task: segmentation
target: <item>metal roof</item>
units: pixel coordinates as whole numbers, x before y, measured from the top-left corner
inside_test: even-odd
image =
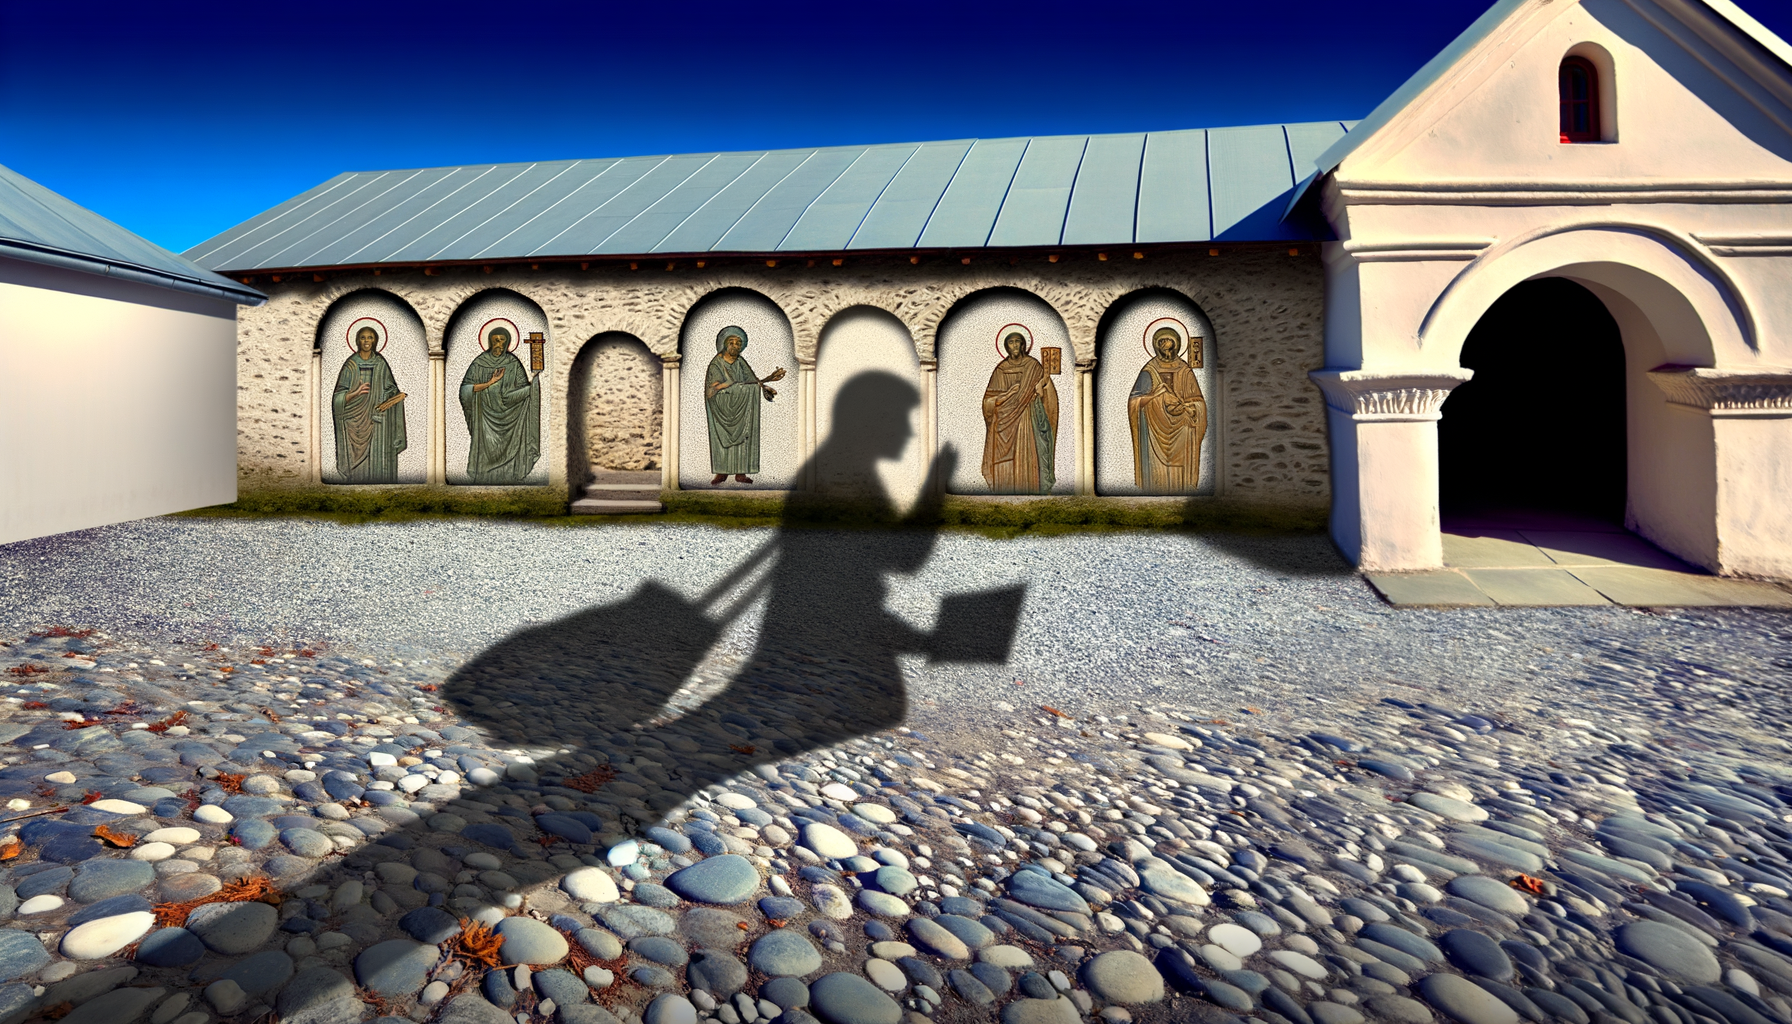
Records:
[[[344,173],[187,251],[186,256],[205,266],[227,272],[377,264],[691,253],[757,253],[1311,239],[1311,233],[1279,216],[1294,186],[1313,171],[1315,158],[1355,122],[1325,122],[1130,134],[972,140],[736,153],[713,153]]]
[[[241,304],[258,305],[266,300],[260,292],[214,273],[164,249],[15,172],[0,165],[0,256],[225,299]]]

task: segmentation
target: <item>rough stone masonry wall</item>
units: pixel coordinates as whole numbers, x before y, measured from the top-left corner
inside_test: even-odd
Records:
[[[960,300],[989,288],[1014,287],[1044,298],[1066,322],[1077,361],[1094,361],[1100,319],[1118,299],[1145,288],[1180,291],[1202,308],[1213,324],[1223,382],[1225,497],[1286,505],[1323,506],[1329,499],[1324,402],[1305,374],[1323,365],[1323,273],[1316,255],[1267,250],[1160,254],[1140,260],[1073,255],[1054,265],[1035,255],[1015,264],[998,254],[978,254],[968,266],[945,258],[853,257],[837,268],[824,261],[710,261],[705,269],[681,259],[668,271],[665,263],[602,264],[585,271],[560,263],[528,268],[443,268],[435,277],[413,269],[332,274],[319,283],[308,272],[255,282],[271,296],[263,307],[242,309],[239,318],[239,480],[243,492],[309,486],[312,479],[310,365],[318,324],[334,300],[364,288],[382,289],[409,303],[422,319],[432,352],[440,352],[450,321],[465,301],[490,289],[509,289],[537,303],[546,314],[554,355],[547,396],[555,409],[565,410],[574,367],[593,363],[577,357],[597,336],[613,332],[632,335],[657,356],[677,355],[680,325],[694,304],[721,288],[757,291],[777,303],[791,320],[799,361],[812,362],[823,327],[835,313],[860,305],[886,310],[907,325],[922,361],[931,360],[938,326]],[[568,439],[565,427],[543,436],[543,458],[552,469],[551,487],[567,488]],[[543,416],[546,424],[639,419],[638,400],[592,416]],[[1120,339],[1116,358],[1138,359],[1134,339]],[[652,446],[636,446],[644,463]]]
[[[579,483],[575,472],[581,465],[612,470],[648,470],[660,468],[662,457],[662,396],[660,361],[640,343],[629,337],[613,336],[596,339],[580,354],[580,364],[573,368],[570,392],[576,405],[583,404],[583,417],[568,422],[583,421],[583,463],[576,443],[568,466],[572,484]]]

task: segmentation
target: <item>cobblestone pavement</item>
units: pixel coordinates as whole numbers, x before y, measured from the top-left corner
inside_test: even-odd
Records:
[[[1792,775],[1786,743],[1792,616],[1768,612],[1653,613],[1614,609],[1392,612],[1315,539],[1103,535],[997,541],[945,535],[920,573],[891,579],[887,605],[918,631],[934,630],[941,596],[1025,583],[1028,597],[1009,664],[941,666],[906,658],[908,712],[899,725],[813,747],[817,721],[851,720],[862,679],[831,658],[770,682],[755,705],[724,704],[729,675],[779,638],[759,613],[733,620],[664,714],[700,728],[614,727],[629,705],[551,660],[501,686],[473,672],[506,634],[628,598],[648,579],[695,596],[766,541],[768,532],[672,527],[543,528],[457,522],[350,527],[306,522],[159,520],[1,548],[0,801],[0,1024],[43,1018],[90,1024],[443,1020],[457,1024],[650,1022],[1182,1021],[1349,1024],[1370,1020],[1472,1024],[1792,1024]],[[898,538],[820,533],[801,539],[817,564],[878,564]],[[656,656],[636,643],[616,657],[621,680]]]

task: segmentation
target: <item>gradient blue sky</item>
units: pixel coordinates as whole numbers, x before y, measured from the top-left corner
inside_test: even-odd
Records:
[[[470,7],[403,0],[295,4],[0,1],[0,162],[177,252],[343,171],[469,163],[1041,134],[1113,132],[1361,117],[1486,8],[1479,0],[1054,2],[907,0],[901,3],[615,3],[544,0]],[[1743,0],[1743,6],[1782,36],[1792,34],[1792,2]]]

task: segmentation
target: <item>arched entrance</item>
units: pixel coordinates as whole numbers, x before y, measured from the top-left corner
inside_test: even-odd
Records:
[[[1616,526],[1624,521],[1627,483],[1625,350],[1619,326],[1600,299],[1580,284],[1563,278],[1546,278],[1519,283],[1492,305],[1469,333],[1459,361],[1475,375],[1449,394],[1438,425],[1440,505],[1443,526]]]

